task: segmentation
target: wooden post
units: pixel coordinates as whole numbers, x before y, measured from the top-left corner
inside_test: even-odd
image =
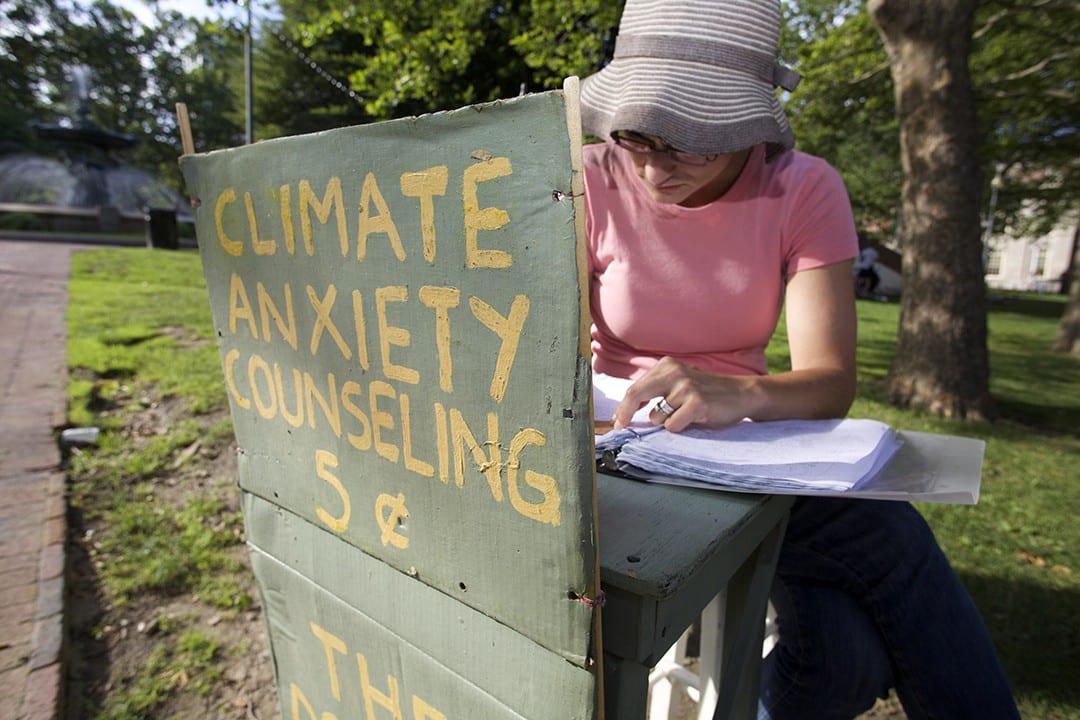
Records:
[[[186,104],[178,101],[176,108],[178,123],[181,135],[183,153],[185,156],[194,154],[195,152],[189,116]]]

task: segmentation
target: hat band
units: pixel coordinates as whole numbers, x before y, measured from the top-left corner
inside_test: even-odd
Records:
[[[699,62],[728,68],[750,74],[760,80],[788,91],[794,91],[801,78],[798,72],[777,63],[768,55],[735,45],[690,37],[669,35],[632,35],[620,34],[616,39],[614,58],[637,57],[663,58]]]

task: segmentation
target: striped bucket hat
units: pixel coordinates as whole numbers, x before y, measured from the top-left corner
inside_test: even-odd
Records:
[[[584,79],[580,88],[583,130],[594,137],[606,139],[616,130],[630,130],[656,136],[676,148],[697,154],[730,153],[764,142],[769,144],[771,153],[794,146],[794,136],[776,96],[776,87],[794,91],[800,75],[776,62],[781,16],[779,0],[627,0],[620,23],[613,60],[598,72]]]

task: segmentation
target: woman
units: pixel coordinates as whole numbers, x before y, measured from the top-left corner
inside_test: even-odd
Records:
[[[777,85],[793,91],[799,76],[775,63],[780,19],[779,3],[768,0],[662,2],[627,0],[612,63],[582,82],[582,120],[586,133],[608,141],[584,148],[594,371],[635,380],[616,411],[615,425],[625,424],[650,398],[663,397],[650,413],[651,420],[677,433],[692,424],[721,427],[744,419],[827,418],[845,416],[854,397],[856,322],[851,276],[858,245],[849,201],[840,176],[825,161],[793,150],[794,138],[774,92]],[[773,718],[850,718],[864,711],[894,686],[910,718],[1018,718],[1008,683],[980,617],[920,515],[908,503],[800,497],[793,507],[772,598],[779,615],[780,642],[763,667],[761,714]],[[767,375],[765,350],[783,307],[785,311],[792,370]]]

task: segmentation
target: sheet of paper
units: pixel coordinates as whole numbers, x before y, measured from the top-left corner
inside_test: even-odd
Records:
[[[627,465],[624,473],[639,480],[657,483],[716,490],[724,490],[753,493],[782,494],[973,505],[977,503],[980,493],[981,473],[985,444],[979,440],[911,431],[899,431],[903,444],[881,471],[848,490],[839,490],[822,487],[791,487],[761,479],[733,478],[731,484],[722,484],[659,473],[647,472]]]

